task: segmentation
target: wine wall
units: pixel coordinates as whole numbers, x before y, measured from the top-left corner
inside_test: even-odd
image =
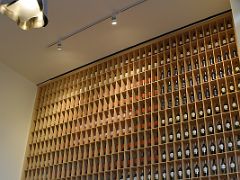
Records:
[[[192,179],[235,180],[240,179],[240,113],[240,65],[231,13],[229,12],[162,37],[83,68],[40,86],[38,93],[26,157],[23,179],[54,179],[99,180],[155,180]]]

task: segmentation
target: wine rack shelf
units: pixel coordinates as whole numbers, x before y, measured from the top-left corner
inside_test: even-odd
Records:
[[[137,180],[192,179],[235,180],[240,179],[240,107],[240,63],[236,44],[231,12],[213,18],[147,43],[143,45],[98,62],[40,86],[38,92],[33,120],[25,160],[23,179],[54,179],[89,180]]]

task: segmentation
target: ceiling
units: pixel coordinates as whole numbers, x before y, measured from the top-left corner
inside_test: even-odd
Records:
[[[230,9],[230,5],[229,1],[223,0],[180,0],[149,0],[131,9],[122,13],[117,16],[118,22],[117,26],[112,26],[110,19],[99,24],[64,41],[63,44],[64,51],[57,51],[56,45],[47,49],[48,44],[59,39],[60,37],[70,33],[120,9],[138,0],[90,0],[86,1],[80,0],[52,0],[48,2],[48,11],[49,23],[46,28],[27,31],[23,31],[16,26],[16,24],[4,16],[0,16],[1,29],[0,37],[1,41],[0,50],[0,61],[7,65],[36,84],[81,66],[90,62],[157,36],[191,23],[224,11]]]

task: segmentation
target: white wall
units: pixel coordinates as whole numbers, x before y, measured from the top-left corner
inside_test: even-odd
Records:
[[[237,38],[238,48],[240,48],[240,1],[238,0],[230,0],[232,10],[234,21],[235,29]]]
[[[25,152],[30,126],[37,87],[31,82],[26,79],[11,69],[4,65],[5,64],[0,63],[0,180],[20,180],[21,175]]]

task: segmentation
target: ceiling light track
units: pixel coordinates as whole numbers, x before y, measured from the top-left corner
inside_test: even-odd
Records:
[[[146,0],[141,0],[136,2],[135,2],[115,12],[111,14],[101,18],[94,22],[78,29],[77,30],[72,32],[72,33],[67,34],[64,36],[60,37],[61,41],[62,42],[67,39],[74,36],[75,35],[76,35],[92,27],[108,19],[112,19],[113,15],[115,18],[116,16],[117,15],[132,8],[137,6],[138,5],[143,4],[141,3],[148,1]],[[59,42],[59,40],[57,40],[53,42],[48,45],[48,48],[58,44]]]

